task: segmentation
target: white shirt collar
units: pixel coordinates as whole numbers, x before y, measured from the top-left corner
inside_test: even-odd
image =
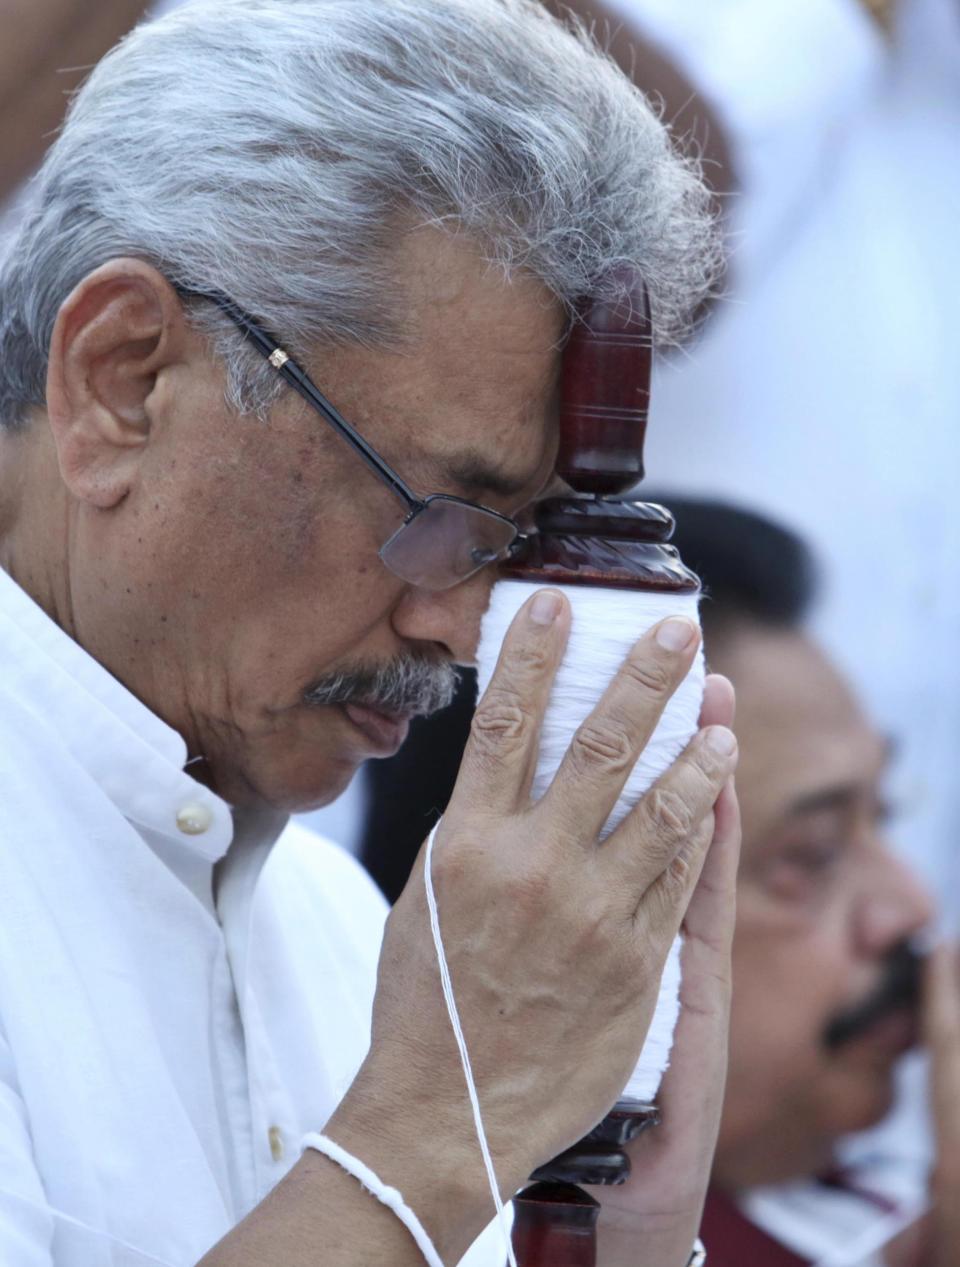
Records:
[[[226,853],[233,837],[233,820],[227,803],[183,771],[188,754],[184,739],[151,711],[51,619],[7,573],[0,569],[0,649],[7,690],[55,730],[61,742],[130,822],[167,837],[214,863]]]

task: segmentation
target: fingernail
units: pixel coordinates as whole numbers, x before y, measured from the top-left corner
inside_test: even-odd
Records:
[[[683,618],[670,618],[660,625],[656,634],[656,640],[660,646],[668,650],[679,652],[688,647],[696,633],[696,627],[690,620]]]
[[[722,726],[712,726],[706,731],[705,742],[712,751],[722,756],[729,756],[735,751],[737,744],[736,738],[732,731]]]
[[[530,618],[533,623],[543,626],[547,626],[553,623],[560,611],[561,597],[556,591],[544,590],[537,593],[533,600],[530,610]]]

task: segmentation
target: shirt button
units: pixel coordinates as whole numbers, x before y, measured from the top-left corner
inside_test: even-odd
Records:
[[[207,806],[197,803],[191,803],[182,807],[175,816],[178,829],[183,833],[189,835],[199,835],[207,831],[213,822],[213,814]]]
[[[283,1159],[284,1153],[284,1143],[282,1131],[278,1126],[274,1125],[269,1128],[268,1134],[268,1138],[271,1156],[274,1162],[279,1162]]]

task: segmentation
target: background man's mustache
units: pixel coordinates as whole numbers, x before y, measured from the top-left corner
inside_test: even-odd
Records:
[[[305,692],[304,699],[308,704],[323,705],[351,703],[375,708],[389,714],[412,715],[427,715],[446,707],[452,702],[458,681],[458,671],[452,664],[413,656],[405,656],[378,666],[360,666],[322,677]]]
[[[823,1043],[829,1050],[835,1050],[855,1039],[888,1014],[905,1009],[916,1010],[919,1003],[923,956],[908,943],[903,943],[894,949],[888,957],[883,978],[877,988],[862,1002],[837,1014],[826,1026],[823,1033]]]

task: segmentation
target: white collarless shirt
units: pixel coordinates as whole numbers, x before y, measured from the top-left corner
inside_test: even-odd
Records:
[[[4,1267],[190,1267],[267,1193],[296,1160],[303,1133],[323,1126],[365,1056],[385,903],[363,870],[342,850],[281,819],[235,824],[226,804],[184,772],[186,744],[62,631],[0,570],[0,1260]],[[224,857],[215,902],[213,867]]]

